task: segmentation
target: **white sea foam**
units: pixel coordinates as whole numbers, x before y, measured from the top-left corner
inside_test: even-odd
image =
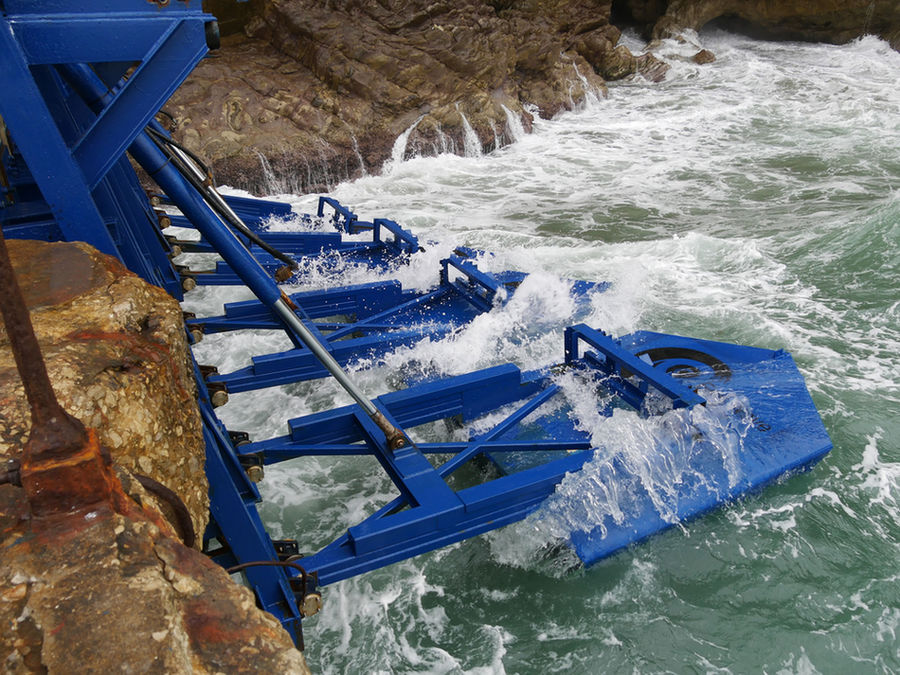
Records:
[[[863,451],[861,462],[852,468],[861,480],[861,488],[869,497],[871,506],[883,509],[892,517],[896,519],[900,518],[900,462],[892,462],[883,460],[879,452],[879,442],[883,442],[884,431],[878,428],[875,433],[867,436],[867,442]]]
[[[571,407],[570,415],[578,427],[588,432],[595,450],[593,458],[579,471],[567,474],[551,497],[523,522],[509,527],[491,537],[492,551],[500,562],[528,567],[534,559],[557,542],[567,542],[574,532],[597,532],[596,536],[606,536],[609,527],[626,523],[642,500],[648,497],[661,518],[672,525],[678,523],[682,513],[678,492],[684,483],[695,480],[724,497],[741,480],[742,472],[739,456],[743,442],[752,424],[748,403],[734,394],[708,394],[708,404],[690,410],[671,410],[659,416],[642,417],[632,410],[616,409],[610,417],[599,413],[594,384],[566,374],[558,379]],[[724,479],[696,473],[696,465],[709,466],[710,462],[721,467]],[[556,566],[564,572],[572,563],[571,553],[565,553]]]
[[[365,218],[388,216],[435,245],[411,267],[376,275],[347,264],[334,279],[312,265],[298,289],[403,276],[404,284],[426,289],[435,279],[437,259],[457,244],[479,247],[497,254],[483,264],[532,272],[536,283],[524,286],[508,305],[442,341],[427,341],[386,356],[387,365],[354,374],[368,393],[382,393],[389,374],[411,359],[448,374],[512,359],[524,366],[561,360],[561,338],[550,335],[575,318],[619,334],[641,327],[792,351],[837,447],[814,474],[787,482],[692,528],[693,536],[671,559],[631,552],[593,571],[545,582],[575,562],[538,553],[547,533],[511,529],[489,537],[490,546],[473,542],[326,589],[326,609],[305,627],[312,662],[325,672],[366,671],[464,672],[472,668],[549,671],[563,664],[588,673],[602,667],[639,671],[660,669],[826,670],[850,672],[861,663],[888,672],[897,669],[896,577],[898,504],[900,304],[896,299],[898,195],[896,190],[900,54],[871,36],[845,46],[758,42],[711,30],[682,43],[665,41],[659,53],[671,66],[666,81],[652,85],[638,78],[610,85],[609,98],[550,120],[535,118],[533,132],[488,156],[405,157],[407,134],[387,173],[337,185],[333,194]],[[319,457],[267,470],[265,518],[282,533],[321,545],[396,493],[373,460]],[[310,383],[237,397],[221,410],[231,426],[276,435],[287,417],[348,402],[330,383]],[[604,485],[600,460],[586,474],[603,487],[587,505],[572,477],[572,508],[614,519],[616,486]],[[585,308],[571,305],[559,278],[615,282]],[[259,337],[249,334],[207,344],[209,359],[226,350],[235,364],[260,351]],[[201,288],[188,295],[192,308],[223,302],[226,290]],[[675,512],[664,478],[654,489],[662,512]],[[688,59],[701,46],[716,53],[716,63],[700,66]],[[315,195],[291,197],[299,211],[315,211]],[[784,604],[785,591],[804,599],[801,612]],[[635,438],[649,429],[622,421],[623,430]],[[679,567],[697,559],[696,571],[673,580]],[[633,33],[623,38],[635,54],[644,46]],[[543,633],[548,650],[527,649]],[[650,465],[644,474],[654,480],[666,473]],[[620,421],[616,417],[596,422],[607,426],[611,433]],[[553,654],[555,635],[567,649]]]

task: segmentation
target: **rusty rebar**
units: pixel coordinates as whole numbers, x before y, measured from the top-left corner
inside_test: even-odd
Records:
[[[32,426],[48,423],[52,420],[68,417],[56,398],[45,365],[38,341],[34,333],[28,309],[14,272],[4,236],[0,233],[0,309],[19,373],[22,379],[32,416]]]
[[[112,490],[109,455],[100,445],[94,431],[86,429],[82,423],[63,409],[54,392],[24,298],[16,278],[4,236],[0,230],[0,312],[31,411],[31,431],[23,451],[19,478],[26,491],[34,516],[75,510],[110,498]]]
[[[192,547],[196,540],[196,534],[190,514],[181,498],[171,489],[151,477],[140,474],[133,474],[135,478],[143,488],[170,506],[173,512],[185,546]]]

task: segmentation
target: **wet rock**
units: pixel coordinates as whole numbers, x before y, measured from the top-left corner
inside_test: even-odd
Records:
[[[63,408],[97,431],[100,440],[109,450],[116,464],[129,472],[147,476],[175,492],[189,511],[195,534],[205,530],[208,508],[208,489],[204,469],[204,445],[182,317],[178,303],[161,290],[142,281],[113,258],[100,254],[85,244],[9,240],[8,247],[56,393]],[[0,327],[0,461],[18,457],[30,430],[30,413],[4,328]],[[136,486],[133,490],[158,507],[177,529],[177,521],[170,507]]]
[[[698,64],[706,64],[711,63],[715,61],[715,56],[710,50],[702,49],[692,56],[692,61]]]
[[[246,22],[246,36],[231,36],[215,56],[203,61],[166,107],[177,119],[180,139],[211,162],[217,181],[258,191],[287,190],[298,192],[320,189],[367,172],[377,172],[392,155],[395,140],[413,124],[405,152],[427,154],[491,150],[513,140],[506,116],[514,115],[529,129],[533,110],[545,118],[580,104],[588,95],[604,95],[606,81],[640,72],[656,80],[666,67],[650,55],[635,57],[618,43],[619,31],[609,24],[610,2],[565,0],[535,3],[514,1],[437,3],[424,0],[369,3],[322,3],[311,0],[260,0],[257,15]]]
[[[309,673],[305,661],[279,623],[270,615],[257,609],[251,591],[233,582],[225,571],[197,552],[168,537],[149,521],[120,514],[102,504],[85,513],[59,515],[45,519],[30,517],[24,489],[5,484],[0,487],[0,546],[4,547],[0,567],[0,656],[6,673],[107,673],[118,672],[199,673],[240,672]]]
[[[805,40],[842,44],[868,34],[879,36],[890,42],[894,49],[900,49],[900,13],[895,0],[850,0],[846,2],[831,0],[787,0],[776,2],[765,0],[672,0],[667,3],[656,0],[624,0],[618,4],[631,19],[650,29],[650,36],[655,39],[676,37],[687,29],[698,31],[713,20],[719,20],[726,28],[769,39]]]

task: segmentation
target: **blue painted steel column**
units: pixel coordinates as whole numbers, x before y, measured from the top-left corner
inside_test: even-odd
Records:
[[[167,157],[145,131],[137,135],[129,149],[133,157],[158,184],[172,201],[236,271],[259,299],[269,306],[273,306],[281,297],[281,293],[274,281],[253,258],[227,226],[222,222],[205,201],[169,161]],[[68,64],[59,66],[60,71],[94,109],[102,107],[104,98],[108,95],[105,86],[86,64]]]
[[[34,178],[66,239],[72,241],[85,241],[104,253],[119,257],[117,248],[87,186],[84,174],[72,155],[30,72],[28,63],[20,49],[10,22],[0,18],[0,92],[0,114],[14,134],[14,140],[22,153]]]

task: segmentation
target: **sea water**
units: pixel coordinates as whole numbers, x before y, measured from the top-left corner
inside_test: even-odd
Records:
[[[710,30],[683,43],[666,42],[659,54],[672,65],[665,82],[625,81],[552,120],[536,120],[532,134],[509,128],[515,143],[483,156],[394,157],[381,174],[334,186],[331,194],[366,219],[389,216],[431,243],[408,268],[379,275],[345,264],[336,277],[308,267],[301,288],[397,277],[408,287],[426,288],[436,282],[438,260],[459,244],[494,252],[483,266],[532,273],[510,302],[447,338],[398,350],[374,368],[354,367],[355,377],[371,396],[389,390],[403,369],[452,374],[509,361],[526,368],[562,360],[561,327],[580,320],[615,334],[645,329],[789,350],[803,373],[835,446],[818,466],[583,570],[553,545],[569,515],[583,513],[591,478],[566,482],[549,503],[559,521],[546,533],[532,520],[324,588],[323,612],[304,623],[308,659],[317,673],[520,673],[573,672],[882,673],[900,671],[900,149],[900,55],[871,36],[845,46],[762,42]],[[370,458],[313,458],[267,469],[262,513],[274,536],[296,537],[305,551],[315,551],[394,496],[392,485]],[[228,426],[262,438],[285,433],[285,419],[350,401],[333,383],[313,382],[237,395],[220,411]],[[198,347],[199,360],[217,362],[225,370],[245,365],[251,354],[289,347],[283,337],[261,332],[209,337]],[[567,279],[613,282],[612,289],[580,305],[571,300]],[[216,313],[222,300],[243,297],[216,287],[192,292],[189,308]],[[619,434],[628,452],[642,453],[648,436],[626,423]],[[275,194],[303,211],[315,211],[316,196]],[[716,63],[698,66],[688,59],[700,45],[716,53]],[[635,52],[643,47],[634,36],[624,38]],[[614,495],[602,507],[615,510]]]

